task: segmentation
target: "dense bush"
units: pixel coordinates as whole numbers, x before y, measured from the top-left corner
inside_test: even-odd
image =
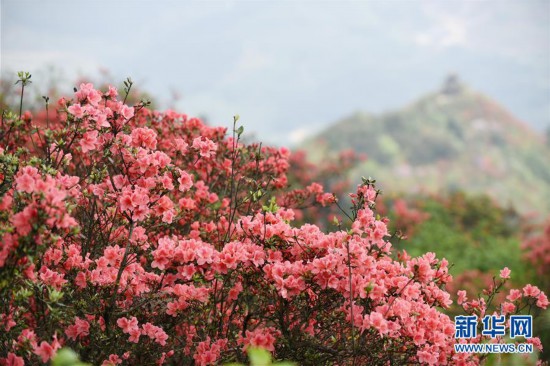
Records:
[[[321,205],[331,205],[336,199],[317,182],[289,191],[287,175],[289,151],[240,142],[242,128],[235,125],[229,138],[223,128],[208,127],[198,119],[172,112],[160,113],[147,109],[145,101],[129,106],[119,99],[115,87],[102,92],[82,83],[72,99],[62,99],[38,121],[29,113],[3,113],[0,132],[0,328],[0,363],[10,365],[47,363],[62,345],[78,351],[83,361],[107,365],[189,364],[204,365],[245,360],[245,352],[250,346],[267,348],[277,359],[290,359],[304,365],[341,364],[477,364],[484,355],[454,354],[454,324],[442,311],[453,302],[445,287],[451,280],[446,260],[438,260],[432,252],[412,259],[405,252],[395,253],[388,239],[387,220],[375,214],[376,190],[372,181],[365,179],[353,195],[349,223],[338,222],[339,229],[328,234],[313,224],[293,225],[294,208],[312,200]],[[529,284],[521,290],[512,290],[498,310],[508,314],[549,305],[545,294]],[[504,270],[499,281],[481,297],[469,300],[460,292],[459,301],[466,313],[484,316],[509,273]],[[538,338],[527,340],[539,346]],[[29,80],[22,75],[23,86]]]
[[[443,254],[453,265],[454,275],[468,270],[478,270],[492,275],[497,269],[507,266],[517,274],[525,272],[528,267],[522,259],[521,234],[525,219],[513,210],[502,208],[487,196],[479,195],[468,195],[463,192],[455,192],[444,196],[418,196],[407,198],[388,199],[384,202],[386,211],[392,220],[391,229],[402,231],[408,238],[399,248],[405,248],[413,255],[418,255],[427,251],[436,251]]]

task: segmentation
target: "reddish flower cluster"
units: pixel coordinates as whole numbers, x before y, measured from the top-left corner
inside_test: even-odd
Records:
[[[526,253],[525,258],[532,264],[536,271],[538,276],[544,281],[544,288],[547,292],[550,288],[550,222],[548,222],[542,228],[541,232],[536,235],[531,234],[522,244],[522,248]]]
[[[364,181],[350,197],[353,205],[350,226],[328,234],[313,224],[294,225],[295,207],[310,199],[325,206],[335,201],[318,183],[288,191],[289,150],[242,144],[238,128],[227,138],[225,129],[205,126],[200,120],[172,112],[160,113],[148,110],[143,103],[130,107],[119,101],[114,87],[103,93],[83,83],[72,100],[60,99],[58,119],[35,124],[13,117],[2,122],[0,213],[0,364],[17,365],[47,362],[63,344],[77,350],[84,360],[103,365],[163,363],[209,365],[242,359],[248,346],[262,346],[281,358],[293,359],[303,364],[344,364],[355,358],[356,364],[477,364],[482,356],[453,353],[454,331],[453,321],[438,308],[447,308],[453,301],[443,287],[451,281],[446,260],[438,260],[432,252],[413,259],[402,253],[396,259],[388,238],[387,221],[374,213],[377,192],[370,181]],[[541,291],[527,285],[519,295],[512,293],[502,312],[518,312],[522,301],[545,309],[549,302]],[[467,311],[484,312],[483,300],[467,301],[462,293],[460,300]]]
[[[415,230],[420,224],[428,219],[430,215],[415,207],[411,207],[411,206],[405,199],[399,198],[393,202],[393,209],[397,218],[395,226],[402,230],[407,237],[414,236]]]

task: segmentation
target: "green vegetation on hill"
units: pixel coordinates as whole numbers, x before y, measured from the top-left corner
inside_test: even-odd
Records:
[[[531,130],[489,97],[474,91],[454,80],[455,85],[450,89],[448,80],[441,91],[429,94],[403,109],[378,116],[362,113],[357,113],[336,123],[305,143],[304,147],[314,159],[321,159],[327,154],[350,148],[359,153],[366,153],[369,159],[352,172],[354,182],[361,176],[373,176],[383,183],[382,190],[390,192],[408,192],[441,193],[462,190],[473,193],[486,193],[505,206],[512,205],[522,212],[536,211],[544,215],[550,213],[550,149],[542,135]]]

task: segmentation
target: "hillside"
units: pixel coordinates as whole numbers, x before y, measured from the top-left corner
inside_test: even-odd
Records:
[[[495,101],[461,83],[456,76],[450,76],[439,91],[428,94],[405,108],[380,115],[357,113],[337,122],[306,142],[303,146],[314,160],[343,149],[350,149],[367,154],[368,160],[352,172],[354,182],[361,176],[373,176],[380,182],[383,191],[412,193],[416,192],[439,193],[460,190],[475,193],[487,193],[503,205],[513,205],[522,212],[550,213],[550,149],[546,143],[543,135],[532,130]]]

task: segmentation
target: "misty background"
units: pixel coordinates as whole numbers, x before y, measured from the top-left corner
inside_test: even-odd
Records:
[[[377,113],[401,107],[427,92],[438,89],[448,73],[455,72],[470,86],[496,99],[520,119],[541,132],[550,126],[550,0],[439,1],[272,1],[75,1],[1,0],[0,70],[3,78],[10,77],[20,70],[32,72],[35,86],[48,81],[47,64],[55,67],[57,78],[65,82],[66,94],[70,94],[76,76],[95,76],[102,70],[108,70],[115,84],[131,76],[137,87],[153,94],[163,108],[174,107],[180,112],[205,116],[212,125],[229,125],[237,112],[247,130],[263,141],[283,145],[294,145],[338,119],[359,110]]]

